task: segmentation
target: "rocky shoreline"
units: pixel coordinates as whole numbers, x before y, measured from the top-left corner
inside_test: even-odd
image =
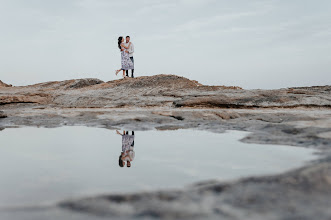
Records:
[[[207,180],[184,190],[141,193],[126,195],[106,195],[61,202],[56,207],[97,215],[116,216],[127,218],[144,217],[179,218],[246,219],[330,219],[331,195],[331,86],[321,86],[279,89],[275,90],[245,90],[238,87],[214,86],[207,86],[185,78],[172,75],[158,75],[149,77],[130,78],[106,82],[96,79],[84,79],[42,83],[24,87],[6,86],[1,81],[0,88],[0,129],[22,126],[53,127],[80,125],[112,129],[121,128],[139,130],[150,130],[197,129],[221,132],[228,130],[236,130],[251,131],[250,135],[241,140],[248,143],[278,144],[314,148],[320,151],[320,159],[305,167],[276,176],[242,179],[234,182],[224,183]]]

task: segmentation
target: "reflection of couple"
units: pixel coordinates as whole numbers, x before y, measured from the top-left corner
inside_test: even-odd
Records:
[[[131,167],[131,163],[133,160],[135,156],[134,147],[134,131],[132,131],[132,136],[131,134],[130,136],[128,131],[123,131],[122,135],[117,129],[116,132],[116,133],[122,136],[122,151],[120,156],[119,157],[119,165],[120,167],[124,167],[125,165],[125,163],[127,163],[127,167]]]
[[[132,43],[131,41],[130,43],[130,37],[126,35],[126,39],[124,43],[124,39],[121,35],[118,39],[118,46],[121,51],[121,62],[122,68],[118,70],[116,70],[116,76],[122,69],[123,73],[123,78],[128,77],[128,70],[131,69],[131,77],[134,78],[134,61],[133,57],[134,47]],[[126,76],[125,74],[126,71]]]

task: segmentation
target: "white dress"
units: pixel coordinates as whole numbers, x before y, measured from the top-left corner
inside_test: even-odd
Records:
[[[122,152],[125,152],[130,150],[130,147],[133,147],[134,139],[134,135],[130,135],[127,134],[123,135],[122,136]]]
[[[126,53],[125,50],[123,51],[121,51],[121,62],[122,68],[120,69],[125,70],[134,69],[134,65],[131,59],[130,58],[129,53]],[[122,47],[122,49],[126,49],[124,48]]]

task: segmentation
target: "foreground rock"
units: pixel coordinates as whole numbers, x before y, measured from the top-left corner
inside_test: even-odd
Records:
[[[131,219],[138,217],[175,219],[180,218],[191,219],[195,218],[212,219],[330,219],[331,193],[331,86],[307,87],[272,90],[244,90],[237,87],[205,86],[185,78],[171,75],[159,75],[151,77],[143,77],[105,82],[95,79],[83,79],[44,83],[22,87],[0,87],[0,129],[21,126],[53,127],[79,125],[99,127],[110,129],[124,128],[129,130],[146,130],[153,129],[162,130],[191,128],[219,132],[227,130],[241,130],[253,132],[241,141],[249,143],[282,144],[320,149],[320,159],[303,168],[276,176],[244,179],[228,183],[209,181],[176,191],[169,191],[95,196],[88,198],[79,198],[62,202],[54,207],[91,214],[90,218],[101,215]]]

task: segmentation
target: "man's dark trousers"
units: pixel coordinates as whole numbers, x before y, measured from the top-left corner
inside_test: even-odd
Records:
[[[134,78],[134,69],[132,69],[131,72],[131,77]],[[134,65],[134,58],[132,57],[130,57],[131,60]],[[128,70],[126,70],[126,76],[128,76]]]

